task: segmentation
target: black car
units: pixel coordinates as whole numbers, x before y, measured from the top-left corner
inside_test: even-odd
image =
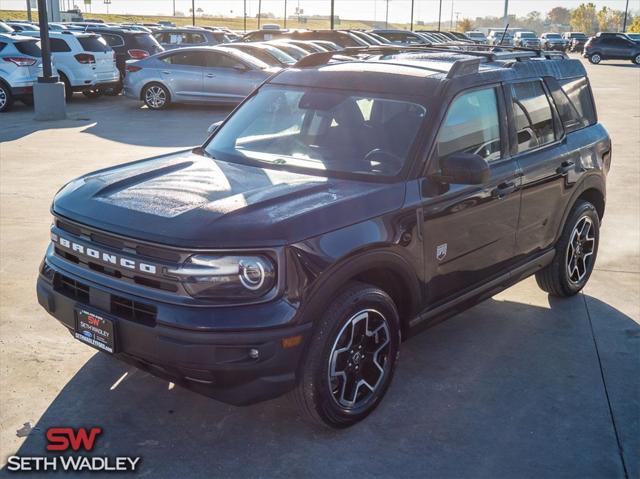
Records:
[[[110,47],[114,50],[116,57],[116,64],[123,79],[126,72],[126,60],[139,60],[165,50],[155,39],[152,34],[124,28],[108,28],[88,26],[85,30],[96,33],[102,36]]]
[[[582,52],[585,44],[587,42],[588,38],[584,33],[580,32],[565,32],[562,36],[566,43],[566,49],[572,52]]]
[[[391,382],[402,341],[418,331],[468,307],[535,273],[540,288],[556,296],[573,296],[586,285],[595,263],[612,150],[608,133],[599,122],[583,63],[550,53],[505,49],[491,53],[426,47],[420,53],[389,46],[388,55],[330,63],[326,52],[305,57],[295,68],[282,70],[263,83],[197,148],[97,171],[71,181],[56,194],[52,206],[51,241],[39,271],[37,290],[38,302],[79,340],[163,378],[231,404],[250,404],[291,392],[309,418],[334,427],[347,427],[364,418],[379,404]]]
[[[614,33],[602,32],[592,37],[585,43],[584,48],[583,56],[588,59],[592,64],[599,64],[602,60],[617,59],[629,60],[636,65],[640,65],[640,43],[635,42],[622,33]]]

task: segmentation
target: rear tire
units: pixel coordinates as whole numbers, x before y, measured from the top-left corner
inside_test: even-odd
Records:
[[[167,108],[171,101],[169,92],[166,87],[158,83],[152,83],[147,85],[143,88],[142,97],[144,102],[148,108],[155,110],[161,110]]]
[[[562,235],[556,245],[556,255],[551,263],[535,275],[538,286],[551,295],[561,297],[567,297],[577,294],[586,284],[593,270],[597,255],[599,240],[599,217],[593,204],[581,200],[576,203],[565,224]]]
[[[291,394],[303,414],[313,422],[334,428],[345,428],[353,425],[365,418],[378,406],[390,384],[394,373],[400,342],[400,327],[397,309],[393,301],[384,291],[366,284],[353,282],[347,285],[346,289],[333,301],[318,323],[312,337],[297,387]]]
[[[65,93],[65,101],[68,102],[72,101],[73,97],[73,91],[69,81],[65,75],[61,73],[60,74],[60,80],[64,83]]]
[[[635,65],[640,65],[640,54],[638,54],[632,59],[632,63],[637,64]]]
[[[593,64],[599,64],[602,60],[601,54],[595,53],[593,54],[592,54],[588,57],[589,61]]]
[[[0,82],[0,113],[5,112],[10,110],[13,104],[14,99],[10,89],[6,84]]]

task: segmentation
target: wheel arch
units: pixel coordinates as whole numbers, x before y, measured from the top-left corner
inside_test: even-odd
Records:
[[[593,204],[596,209],[600,221],[602,221],[605,212],[606,198],[606,188],[603,178],[597,175],[591,175],[584,180],[575,192],[566,207],[556,235],[555,241],[559,240],[567,220],[576,203],[581,200],[585,200]]]
[[[355,281],[365,283],[379,288],[387,293],[395,303],[399,314],[403,337],[407,337],[407,332],[409,328],[409,321],[418,314],[421,297],[420,283],[414,272],[414,268],[402,255],[390,250],[376,250],[357,253],[350,255],[320,274],[316,280],[306,301],[304,315],[312,320],[323,313],[332,299],[349,283]]]

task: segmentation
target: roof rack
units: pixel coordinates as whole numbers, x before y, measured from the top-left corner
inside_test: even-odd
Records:
[[[494,47],[482,45],[465,45],[446,43],[446,44],[412,46],[404,46],[384,45],[369,47],[348,47],[343,50],[313,53],[299,60],[293,67],[298,68],[304,68],[318,66],[326,64],[336,56],[379,55],[391,55],[403,53],[457,53],[463,55],[471,56],[476,58],[465,58],[455,61],[447,74],[447,78],[451,78],[477,72],[482,61],[489,62],[510,60],[521,61],[534,58],[543,58],[548,60],[557,59],[567,59],[566,53],[560,52],[548,52],[540,50],[517,47]]]

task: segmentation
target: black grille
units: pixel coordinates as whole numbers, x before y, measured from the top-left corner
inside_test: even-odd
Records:
[[[111,294],[111,313],[119,317],[141,323],[152,327],[155,323],[157,310],[156,312],[156,307]]]
[[[60,274],[56,274],[54,277],[54,289],[66,296],[84,303],[89,303],[89,286]]]
[[[154,326],[156,321],[157,311],[156,307],[145,303],[132,300],[112,294],[110,296],[110,313],[120,318],[129,320],[149,326]],[[55,273],[53,283],[56,291],[83,304],[90,305],[90,290],[89,286],[59,273]]]

